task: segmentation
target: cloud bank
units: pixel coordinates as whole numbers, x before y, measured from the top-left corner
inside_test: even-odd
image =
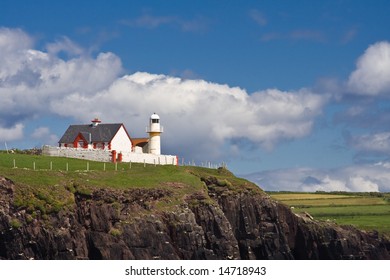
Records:
[[[323,169],[301,168],[282,169],[258,172],[242,176],[254,182],[264,189],[270,191],[278,191],[282,190],[310,192],[319,191],[336,191],[359,192],[390,192],[390,162],[385,161],[372,164],[363,164],[353,165],[336,169]]]
[[[249,94],[245,90],[235,87],[198,80],[183,79],[169,76],[138,72],[131,75],[121,76],[122,70],[120,58],[111,53],[100,53],[95,57],[88,56],[75,44],[66,38],[47,44],[47,52],[33,49],[33,41],[24,31],[4,28],[0,30],[0,52],[5,53],[0,64],[0,94],[2,101],[0,105],[0,132],[0,140],[22,138],[23,123],[26,119],[48,113],[54,116],[71,117],[77,121],[88,122],[93,117],[98,116],[107,122],[125,122],[131,135],[137,137],[143,136],[149,115],[155,111],[160,114],[165,130],[164,141],[167,151],[200,160],[214,160],[227,151],[222,148],[231,145],[228,149],[238,150],[232,143],[236,140],[245,139],[261,147],[271,150],[278,142],[304,137],[310,133],[316,117],[320,114],[328,99],[324,96],[317,95],[305,89],[287,92],[276,89],[270,89]],[[50,131],[40,129],[34,132],[34,138],[43,132],[50,136]],[[65,59],[59,57],[59,52],[66,52],[69,58]]]

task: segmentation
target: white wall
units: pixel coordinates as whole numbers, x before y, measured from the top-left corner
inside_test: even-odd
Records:
[[[114,137],[111,142],[111,150],[115,150],[118,152],[116,153],[123,152],[131,152],[132,148],[131,142],[123,126],[121,126],[117,133]]]
[[[149,145],[149,152],[150,154],[159,155],[161,154],[160,139],[160,134],[158,133],[154,133],[150,132],[150,137],[148,145]]]
[[[66,157],[73,158],[86,159],[95,161],[110,162],[111,160],[111,152],[107,150],[93,150],[78,148],[80,149],[74,148],[63,148],[47,146],[43,146],[42,151],[43,155],[51,156]]]
[[[158,155],[143,153],[138,153],[131,152],[127,153],[122,153],[122,161],[125,162],[144,163],[144,162],[148,164],[171,165],[176,165],[178,164],[177,159],[177,157],[173,155]]]
[[[88,149],[64,148],[55,147],[47,146],[43,146],[42,151],[43,155],[64,157],[84,159],[95,161],[108,162],[112,161],[111,155],[111,151],[105,150]],[[143,163],[151,164],[168,165],[178,165],[177,157],[172,155],[156,155],[143,153],[127,152],[122,152],[122,162]],[[119,153],[117,150],[117,154]]]

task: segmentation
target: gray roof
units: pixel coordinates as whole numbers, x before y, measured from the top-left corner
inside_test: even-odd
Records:
[[[59,141],[59,143],[72,143],[80,132],[88,142],[91,135],[91,142],[110,142],[123,124],[116,123],[118,124],[98,124],[96,127],[90,124],[86,125],[70,125],[64,134]]]

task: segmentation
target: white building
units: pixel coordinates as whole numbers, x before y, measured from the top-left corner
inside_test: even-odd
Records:
[[[89,159],[103,161],[109,161],[142,162],[158,164],[178,164],[176,156],[169,155],[161,155],[161,138],[160,136],[163,131],[160,121],[160,117],[154,113],[150,118],[147,130],[150,138],[131,138],[123,123],[116,123],[106,124],[95,118],[91,124],[74,125],[70,125],[59,141],[59,147],[56,151],[46,146],[43,149],[45,154],[55,156],[62,156]]]
[[[121,151],[125,152],[132,151],[133,147],[131,139],[123,123],[106,124],[102,123],[99,119],[95,118],[91,124],[75,125],[70,125],[59,141],[59,148],[77,148],[90,149],[113,150]]]

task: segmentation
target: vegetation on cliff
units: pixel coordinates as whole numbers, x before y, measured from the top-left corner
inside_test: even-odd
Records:
[[[155,207],[163,208],[178,205],[186,198],[194,197],[196,202],[201,198],[205,201],[212,202],[208,197],[203,181],[209,177],[217,178],[212,187],[221,187],[226,188],[232,192],[247,189],[257,192],[262,192],[259,188],[248,181],[236,177],[224,168],[212,169],[188,166],[181,167],[170,165],[146,165],[138,163],[106,163],[59,157],[49,157],[38,155],[12,154],[0,153],[0,174],[16,183],[14,202],[17,207],[25,209],[32,214],[37,210],[44,214],[55,212],[67,207],[73,207],[75,193],[89,195],[95,190],[99,188],[123,190],[146,189],[167,191],[170,195],[169,200],[160,201]]]
[[[251,182],[236,177],[225,168],[213,169],[185,166],[160,166],[124,163],[118,164],[89,162],[81,160],[12,154],[0,154],[0,259],[390,259],[390,241],[387,237],[360,231],[355,228],[339,226],[330,222],[317,222],[304,215],[296,215],[285,205],[277,202]]]

